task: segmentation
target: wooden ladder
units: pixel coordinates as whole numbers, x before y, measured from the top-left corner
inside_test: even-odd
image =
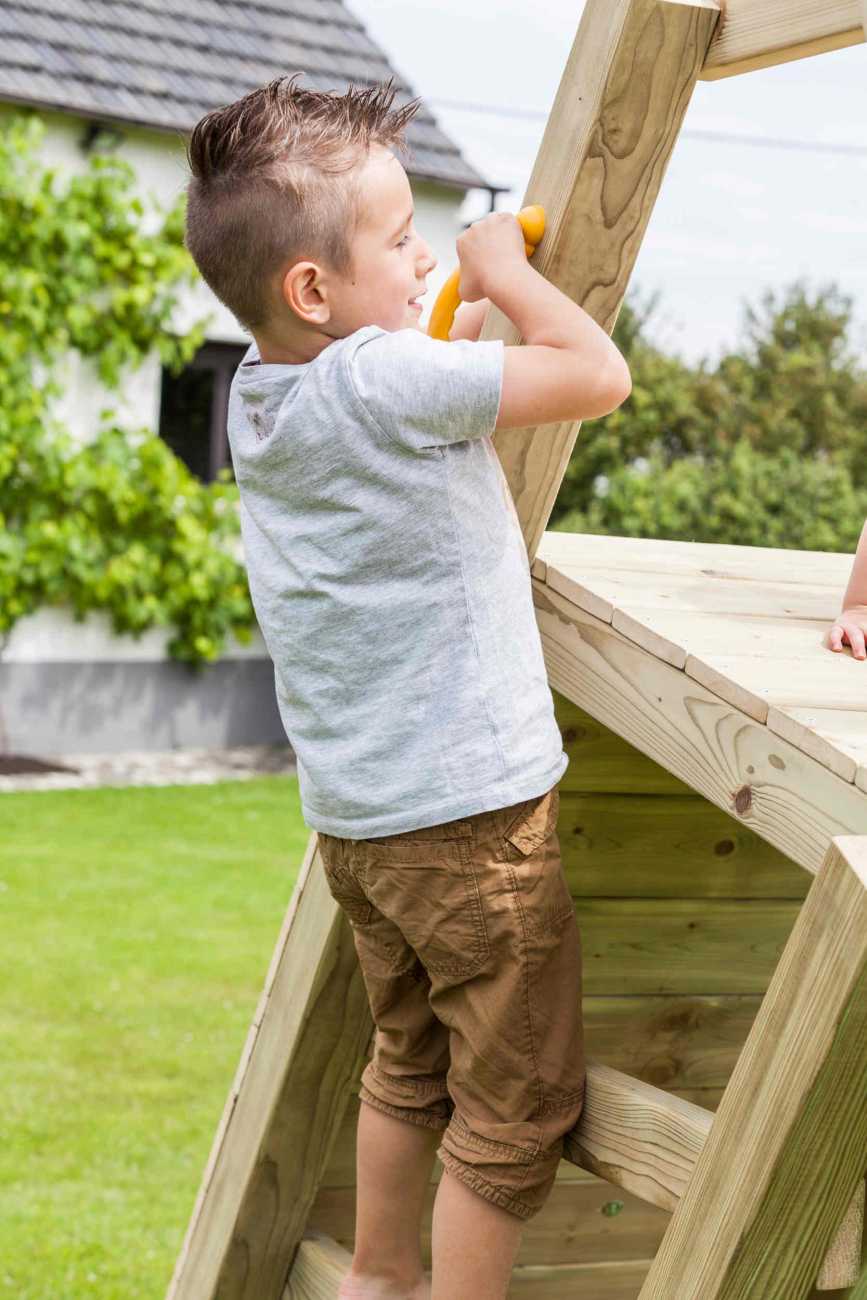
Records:
[[[588,1062],[586,1102],[580,1122],[566,1140],[568,1160],[674,1214],[639,1295],[642,1300],[797,1300],[852,1284],[858,1275],[867,1157],[867,836],[835,839],[803,905],[716,1114],[596,1062]],[[166,1300],[331,1300],[349,1259],[344,1249],[324,1239],[302,1240],[313,1201],[367,1052],[372,1027],[349,928],[328,891],[313,836],[216,1139]]]

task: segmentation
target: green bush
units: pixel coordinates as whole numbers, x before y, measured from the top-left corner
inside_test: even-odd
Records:
[[[605,418],[588,423],[581,431],[552,515],[553,529],[809,549],[853,550],[867,511],[867,375],[849,340],[853,302],[831,285],[811,296],[800,280],[777,296],[767,291],[758,310],[745,306],[744,338],[738,350],[724,355],[712,367],[705,358],[693,367],[649,344],[645,329],[658,301],[624,303],[612,337],[630,364],[633,386],[628,401]]]
[[[727,452],[708,462],[694,456],[669,464],[657,453],[643,466],[623,466],[612,472],[605,490],[594,495],[584,510],[574,510],[560,516],[553,529],[563,531],[829,551],[854,551],[867,511],[867,490],[855,488],[847,468],[828,459],[804,461],[788,447],[771,454],[758,451],[744,439]]]
[[[101,412],[102,423],[85,445],[76,447],[52,414],[52,403],[61,393],[53,370],[70,350],[77,351],[110,390],[155,352],[175,374],[189,362],[204,340],[204,321],[182,336],[171,333],[170,321],[182,287],[198,277],[183,243],[183,195],[169,213],[158,213],[156,230],[136,195],[134,170],[122,160],[96,153],[83,173],[62,180],[36,157],[45,129],[38,115],[15,114],[0,125],[0,395],[0,634],[7,633],[18,619],[46,604],[66,604],[80,617],[92,610],[105,610],[117,632],[139,633],[155,625],[171,628],[170,653],[192,664],[216,659],[228,632],[247,639],[254,622],[244,570],[234,553],[238,529],[236,487],[225,480],[206,486],[198,482],[162,441],[145,430],[120,429],[113,409]]]

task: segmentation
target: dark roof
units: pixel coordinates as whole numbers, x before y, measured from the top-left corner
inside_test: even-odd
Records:
[[[410,86],[397,74],[359,20],[338,0],[174,0],[0,0],[0,100],[36,105],[104,121],[121,121],[157,129],[186,132],[209,110],[228,103],[281,74],[304,72],[299,84],[309,88],[342,93],[350,85],[363,86],[395,78],[397,107],[415,97]],[[436,180],[455,187],[492,187],[437,125],[432,114],[423,104],[406,133],[411,152],[405,164],[412,177]]]

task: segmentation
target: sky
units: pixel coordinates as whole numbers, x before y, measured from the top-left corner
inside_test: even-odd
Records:
[[[693,364],[706,357],[709,365],[741,340],[745,302],[758,307],[767,288],[778,295],[800,277],[811,294],[833,282],[854,301],[850,342],[867,366],[867,43],[851,48],[696,86],[632,275],[629,295],[659,292],[659,304],[646,329],[654,342]],[[465,155],[491,183],[511,188],[497,199],[498,209],[519,210],[544,128],[583,9],[582,0],[546,0],[529,8],[524,0],[346,0],[349,6]],[[473,221],[489,210],[488,192],[470,191],[460,216]],[[691,132],[772,140],[771,145],[712,139]]]

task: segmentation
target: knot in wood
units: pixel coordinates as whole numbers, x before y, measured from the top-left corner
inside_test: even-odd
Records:
[[[752,804],[752,790],[750,784],[745,784],[734,793],[734,809],[737,814],[741,816],[745,815],[751,808]]]

